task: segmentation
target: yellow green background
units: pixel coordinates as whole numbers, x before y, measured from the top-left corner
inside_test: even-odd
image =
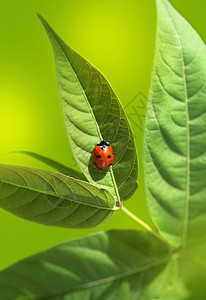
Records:
[[[55,69],[52,51],[49,42],[36,14],[37,11],[44,16],[67,43],[80,53],[98,68],[108,78],[118,95],[130,118],[135,135],[139,154],[140,166],[142,159],[142,115],[144,111],[145,99],[149,86],[151,69],[154,50],[156,14],[154,1],[126,0],[113,1],[81,0],[40,0],[13,0],[9,1],[1,1],[0,20],[0,162],[25,165],[45,169],[45,165],[25,156],[9,153],[18,150],[24,150],[36,152],[52,158],[70,166],[77,168],[70,149],[64,127],[56,83]],[[23,220],[0,209],[0,270],[25,257],[48,248],[62,241],[83,236],[95,231],[100,230],[131,228],[140,229],[140,227],[121,212],[117,212],[110,222],[103,226],[87,230],[65,229],[40,225]],[[172,3],[195,28],[206,42],[205,1],[173,0]],[[140,174],[140,187],[133,197],[124,205],[151,225],[145,201],[141,169]],[[134,113],[138,108],[139,114],[135,120]]]

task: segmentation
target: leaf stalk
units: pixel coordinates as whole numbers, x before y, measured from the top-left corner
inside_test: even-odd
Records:
[[[121,210],[131,218],[137,223],[149,232],[158,239],[165,244],[167,244],[167,247],[168,245],[170,250],[172,253],[172,246],[156,232],[146,223],[135,215],[130,211],[127,209],[122,205],[120,206]]]
[[[114,175],[112,166],[110,166],[110,172],[112,179],[116,195],[117,200],[116,202],[116,206],[120,208],[122,207],[122,203],[120,197],[118,189]]]

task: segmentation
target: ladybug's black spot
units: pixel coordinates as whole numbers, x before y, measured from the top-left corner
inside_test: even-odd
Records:
[[[101,155],[98,155],[95,157],[100,158],[101,158]]]
[[[107,157],[108,159],[111,158],[111,155],[108,155]]]

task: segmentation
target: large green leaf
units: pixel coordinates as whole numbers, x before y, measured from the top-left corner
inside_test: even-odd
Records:
[[[123,300],[134,299],[180,299],[182,290],[177,284],[175,290],[172,290],[172,286],[175,282],[177,270],[175,261],[167,263],[170,258],[169,249],[162,243],[148,233],[139,232],[130,230],[131,231],[111,231],[107,233],[102,232],[94,234],[83,239],[66,242],[59,245],[49,250],[26,259],[8,268],[0,273],[0,298],[5,300],[10,299],[47,299],[51,300],[58,299],[119,299]]]
[[[95,226],[104,223],[113,215],[114,211],[115,201],[113,197],[107,190],[99,189],[95,186],[89,183],[63,175],[63,174],[17,166],[0,164],[0,207],[16,215],[29,220],[44,224],[65,227],[82,228]]]
[[[205,235],[206,225],[206,120],[206,48],[200,37],[188,23],[176,11],[166,0],[157,0],[158,15],[156,49],[150,92],[148,102],[145,135],[145,151],[144,155],[145,175],[148,203],[152,219],[163,236],[175,246],[185,246],[187,242]]]
[[[89,181],[110,191],[116,197],[114,185],[117,185],[121,200],[126,200],[134,193],[137,187],[137,159],[134,138],[131,129],[124,111],[116,95],[108,82],[102,74],[87,61],[68,46],[65,43],[55,32],[45,20],[40,16],[42,22],[50,39],[56,60],[58,83],[65,121],[66,128],[73,152],[82,171]],[[94,147],[101,140],[105,140],[109,142],[114,150],[115,158],[113,165],[109,170],[101,171],[94,166],[91,159],[91,154]],[[115,184],[112,178],[112,172],[114,172]]]

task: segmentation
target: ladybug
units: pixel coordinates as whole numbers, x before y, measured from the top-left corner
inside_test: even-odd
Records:
[[[100,141],[95,147],[93,151],[92,152],[92,160],[96,167],[102,170],[108,169],[111,165],[112,164],[114,159],[114,155],[113,150],[109,143],[105,141]]]

